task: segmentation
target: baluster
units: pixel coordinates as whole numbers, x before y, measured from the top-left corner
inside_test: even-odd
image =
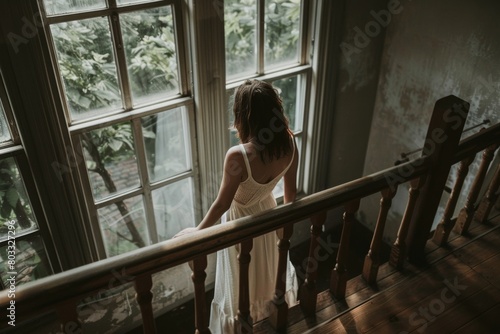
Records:
[[[77,333],[82,332],[82,327],[80,322],[79,322],[76,304],[77,301],[74,299],[70,299],[63,303],[58,305],[57,309],[57,313],[60,321],[60,328],[63,333]]]
[[[316,311],[317,291],[316,284],[318,273],[318,265],[309,266],[309,261],[316,261],[315,264],[320,260],[318,251],[320,246],[319,242],[322,231],[322,227],[326,219],[326,211],[311,217],[311,234],[309,252],[309,256],[307,260],[306,272],[305,279],[299,291],[300,295],[300,306],[305,315],[313,315]]]
[[[444,245],[447,241],[450,233],[453,227],[452,222],[452,217],[454,213],[461,191],[464,181],[469,171],[470,164],[474,161],[475,155],[473,155],[461,161],[457,174],[457,178],[452,193],[451,193],[444,212],[443,217],[439,224],[437,226],[433,238],[433,242],[440,246]]]
[[[420,178],[414,179],[410,181],[409,197],[408,201],[407,206],[404,213],[401,224],[398,231],[396,239],[392,247],[390,256],[389,263],[398,269],[402,269],[406,256],[406,239],[416,203],[420,193],[420,189],[425,182],[425,176],[421,176]]]
[[[239,266],[239,301],[237,318],[239,325],[239,333],[253,333],[253,321],[251,317],[249,306],[249,266],[251,259],[250,252],[253,246],[253,240],[249,239],[240,243],[240,251],[238,256]]]
[[[484,222],[487,220],[492,208],[500,197],[498,192],[500,185],[500,164],[499,164],[493,178],[487,191],[484,197],[480,203],[476,211],[475,220],[479,222]],[[500,154],[500,150],[499,152],[496,154]]]
[[[191,277],[194,284],[194,288],[195,296],[194,300],[195,310],[195,322],[196,334],[206,334],[211,332],[208,328],[209,322],[208,313],[206,308],[206,304],[205,281],[207,276],[205,271],[207,266],[207,256],[203,255],[195,259],[189,263],[192,273]]]
[[[370,248],[364,262],[362,276],[369,284],[373,284],[376,280],[380,263],[380,250],[386,219],[394,197],[397,191],[397,187],[390,187],[392,188],[387,188],[381,191],[382,197],[380,201],[380,209],[371,243]]]
[[[274,329],[279,332],[284,330],[287,326],[288,306],[285,299],[287,275],[288,252],[290,247],[290,242],[289,240],[293,232],[293,224],[290,224],[276,231],[279,239],[278,244],[277,243],[279,253],[278,264],[275,287],[275,294],[273,300],[273,309],[269,318],[271,324]]]
[[[337,255],[337,262],[332,272],[331,277],[330,290],[337,299],[344,299],[345,295],[347,280],[347,266],[351,227],[355,214],[359,208],[360,200],[358,199],[345,205],[345,211],[343,217],[343,226],[339,249]]]
[[[152,303],[153,295],[151,291],[152,285],[152,279],[151,275],[144,275],[135,278],[134,283],[136,294],[136,299],[139,305],[141,312],[143,323],[143,332],[146,334],[156,333],[156,328],[155,321],[152,308]]]
[[[479,167],[476,177],[475,177],[465,204],[461,210],[458,216],[457,221],[454,228],[457,233],[463,235],[467,232],[472,221],[473,215],[475,210],[474,206],[477,199],[486,175],[489,166],[493,158],[494,152],[497,148],[499,144],[494,144],[484,150],[482,160]]]

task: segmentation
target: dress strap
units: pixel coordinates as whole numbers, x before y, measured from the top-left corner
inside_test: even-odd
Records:
[[[244,159],[247,170],[248,176],[250,179],[252,176],[252,175],[249,162],[248,159],[246,151],[243,145],[244,144],[240,144],[240,149],[242,152]]]

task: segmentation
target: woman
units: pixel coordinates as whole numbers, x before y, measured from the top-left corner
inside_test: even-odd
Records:
[[[294,202],[296,195],[296,180],[298,161],[298,152],[284,112],[280,96],[271,84],[256,80],[248,80],[236,89],[233,108],[234,116],[234,124],[241,144],[229,149],[225,157],[223,179],[216,199],[198,227],[185,229],[175,236],[178,236],[212,226],[222,216],[221,223],[257,213],[277,206],[272,191],[280,179],[284,177],[284,203]],[[250,313],[254,322],[269,316],[269,304],[274,296],[275,279],[278,262],[277,237],[275,232],[254,238],[249,271]],[[211,310],[210,329],[213,334],[236,333],[235,322],[238,306],[238,250],[234,246],[218,252],[214,296]],[[296,304],[297,280],[293,266],[288,261],[286,280],[287,291],[285,295],[288,305]]]

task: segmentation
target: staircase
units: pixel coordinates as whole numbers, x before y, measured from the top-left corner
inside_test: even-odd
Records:
[[[376,284],[370,285],[360,275],[348,281],[345,299],[337,300],[328,290],[318,294],[317,311],[313,316],[305,317],[299,304],[290,309],[286,333],[291,334],[318,333],[490,333],[497,333],[500,323],[500,246],[500,210],[496,210],[488,222],[474,225],[465,237],[452,232],[447,248],[439,247],[429,240],[425,250],[427,261],[425,266],[416,266],[408,263],[403,270],[398,270],[388,263],[381,266]],[[277,333],[267,319],[254,325],[254,334]]]
[[[281,262],[286,260],[294,224],[307,219],[311,224],[308,258],[318,261],[314,251],[319,246],[327,210],[338,209],[343,211],[338,251],[335,257],[335,266],[329,270],[328,290],[323,291],[318,282],[318,266],[308,266],[299,293],[300,304],[289,309],[280,301],[283,297],[282,289],[276,288],[274,316],[254,325],[250,321],[245,274],[249,263],[241,260],[239,293],[241,297],[239,322],[244,332],[264,333],[283,332],[291,333],[394,332],[423,332],[429,328],[455,326],[458,331],[469,326],[478,328],[496,320],[493,315],[498,308],[498,252],[498,214],[494,211],[500,184],[500,166],[490,164],[500,145],[500,123],[460,141],[468,110],[468,103],[451,95],[436,102],[421,157],[347,183],[313,194],[289,204],[280,206],[261,214],[243,218],[194,233],[187,238],[174,239],[48,277],[19,287],[16,291],[17,324],[54,312],[61,332],[86,332],[88,321],[97,314],[83,318],[78,309],[82,299],[101,291],[113,291],[121,285],[133,286],[141,316],[143,332],[149,334],[166,330],[157,327],[153,307],[153,274],[184,263],[190,263],[195,291],[195,333],[208,333],[208,301],[205,291],[207,255],[236,244],[240,244],[240,259],[247,259],[253,238],[274,231],[280,231],[279,253]],[[380,193],[380,207],[371,239],[365,241],[363,249],[367,250],[360,276],[354,277],[349,273],[351,241],[360,204],[363,199]],[[388,256],[384,256],[383,232],[392,201],[398,189],[408,187],[408,200],[395,241]],[[481,152],[479,167],[464,206],[455,218],[454,214],[470,162]],[[436,229],[432,227],[451,167],[459,163],[458,173],[444,212]],[[0,293],[0,308],[5,310],[11,301],[6,290]],[[461,294],[451,295],[452,284]],[[468,287],[462,292],[459,287],[462,281]],[[484,185],[488,171],[494,172]],[[128,279],[117,281],[117,273]],[[283,277],[282,267],[275,277]],[[488,189],[480,198],[481,189]],[[451,312],[455,308],[466,311]],[[426,308],[433,314],[423,313]]]

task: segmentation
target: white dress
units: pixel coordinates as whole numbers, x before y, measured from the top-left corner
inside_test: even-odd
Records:
[[[275,281],[278,263],[278,250],[277,246],[278,238],[275,231],[254,239],[249,268],[249,283],[250,313],[254,323],[269,316],[271,310],[270,306],[275,290]],[[239,266],[237,258],[238,254],[237,247],[233,246],[217,252],[216,273],[215,279],[214,298],[211,306],[210,323],[209,327],[212,334],[227,334],[236,333],[235,322],[238,309]],[[260,184],[253,179],[247,155],[243,145],[240,145],[244,158],[248,175],[247,179],[239,185],[230,208],[221,219],[221,223],[264,211],[277,206],[272,190],[290,167],[293,161],[293,155],[290,163],[275,179],[265,184]],[[294,267],[288,259],[285,299],[289,307],[297,303],[297,289],[298,285]]]

